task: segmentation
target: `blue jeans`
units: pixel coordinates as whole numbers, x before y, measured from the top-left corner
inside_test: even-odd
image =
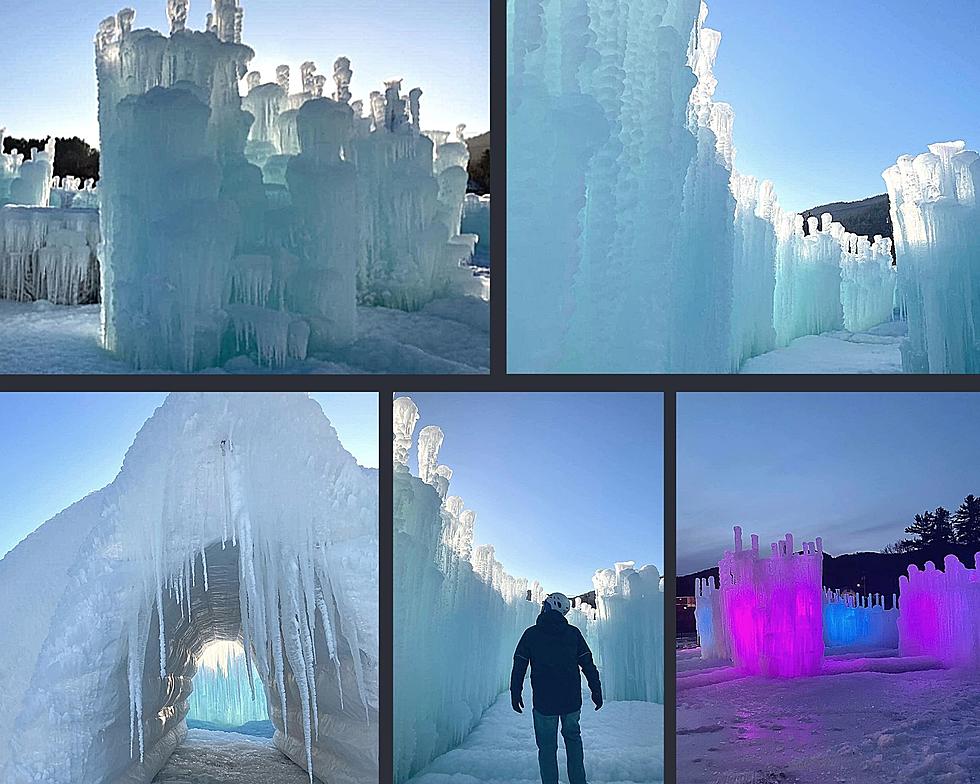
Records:
[[[546,716],[533,709],[533,720],[538,754],[539,766],[542,784],[558,784],[559,775],[557,754],[558,748],[558,728],[561,723],[561,733],[565,743],[566,756],[569,784],[587,784],[584,763],[584,754],[580,726],[580,711],[559,716]]]

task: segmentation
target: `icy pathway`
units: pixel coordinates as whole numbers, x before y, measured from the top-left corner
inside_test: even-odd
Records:
[[[167,765],[153,780],[153,784],[309,784],[308,774],[278,751],[268,739],[232,733],[192,729],[172,756]]]
[[[436,759],[421,773],[411,780],[410,784],[540,784],[530,708],[530,686],[525,689],[525,712],[519,716],[511,708],[509,691],[502,694],[460,746]],[[655,784],[663,781],[663,705],[642,702],[609,702],[597,713],[587,697],[583,706],[581,724],[589,784]],[[559,735],[560,782],[567,782],[563,743]]]
[[[313,357],[303,362],[294,361],[277,371],[300,374],[328,373],[335,374],[364,373],[472,374],[489,372],[489,304],[475,298],[468,297],[433,302],[421,311],[414,313],[378,308],[359,308],[359,338],[353,345],[334,357]],[[0,300],[0,374],[116,374],[134,372],[126,365],[116,360],[99,346],[100,310],[98,305],[77,307],[55,306],[47,302],[22,303]],[[211,372],[240,373],[268,373],[270,368],[258,367],[248,358],[240,357]]]
[[[853,333],[842,331],[802,337],[795,340],[788,346],[748,360],[743,365],[739,373],[746,374],[893,374],[902,372],[900,345],[904,337],[904,324],[896,322],[881,325],[865,333]]]
[[[846,784],[887,782],[897,784],[975,784],[980,781],[980,672],[931,670],[893,674],[866,672],[792,680],[743,679],[686,690],[678,693],[678,784]]]

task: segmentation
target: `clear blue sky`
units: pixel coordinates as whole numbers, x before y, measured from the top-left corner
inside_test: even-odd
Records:
[[[923,153],[929,143],[963,138],[974,150],[980,143],[980,104],[975,99],[975,88],[980,82],[980,58],[976,54],[976,35],[980,25],[980,2],[946,4],[916,0],[829,0],[801,3],[766,0],[710,0],[709,26],[722,31],[723,37],[716,73],[719,83],[716,97],[734,105],[737,167],[745,173],[774,180],[784,208],[803,209],[834,201],[853,200],[886,192],[881,173],[902,155]]]
[[[462,496],[467,508],[476,512],[475,543],[494,545],[497,557],[510,574],[539,580],[546,589],[576,595],[592,589],[591,578],[595,571],[626,560],[663,567],[663,420],[662,395],[600,394],[409,393],[422,413],[418,429],[430,424],[440,426],[446,435],[439,461],[455,470],[449,493]]]
[[[765,545],[791,531],[797,542],[823,536],[825,551],[834,554],[867,550],[875,551],[902,538],[915,513],[942,505],[953,512],[967,493],[980,494],[980,394],[688,394],[678,395],[677,530],[678,575],[714,566],[732,540],[732,525],[741,524],[748,540],[748,532],[759,533]]]
[[[47,520],[86,495],[112,482],[139,429],[166,397],[163,393],[46,393],[0,393],[0,431],[4,437],[0,457],[0,557]],[[310,395],[318,401],[333,424],[344,446],[365,466],[378,467],[378,396],[372,393],[317,393]]]
[[[332,67],[336,57],[347,56],[352,60],[354,98],[367,98],[371,90],[383,89],[383,80],[403,77],[405,88],[422,87],[422,118],[424,127],[453,131],[458,123],[467,123],[469,136],[489,130],[489,0],[457,0],[439,4],[424,0],[245,0],[245,42],[257,52],[252,66],[273,82],[277,64],[291,64],[294,86],[298,84],[300,63],[312,59],[332,83]],[[6,15],[11,29],[0,51],[0,123],[12,136],[79,135],[94,141],[98,129],[93,39],[100,21],[126,5],[122,0],[33,0]],[[130,0],[129,5],[137,11],[136,27],[150,27],[167,33],[166,0]],[[189,26],[201,30],[212,4],[209,0],[191,0]]]

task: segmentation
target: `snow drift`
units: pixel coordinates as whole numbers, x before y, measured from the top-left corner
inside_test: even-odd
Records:
[[[0,779],[11,784],[101,784],[150,781],[186,733],[187,699],[201,649],[214,640],[240,640],[258,675],[276,729],[274,743],[300,766],[331,782],[361,783],[377,779],[378,641],[377,592],[377,478],[346,453],[318,404],[303,395],[172,394],[140,430],[116,479],[44,524],[0,561]]]

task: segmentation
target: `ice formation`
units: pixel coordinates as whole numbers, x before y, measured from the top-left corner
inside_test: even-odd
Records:
[[[825,645],[829,648],[846,648],[856,650],[879,650],[899,648],[898,622],[899,614],[897,597],[893,595],[887,610],[884,595],[863,596],[852,594],[844,594],[838,591],[824,590],[823,613],[823,631]]]
[[[582,629],[592,649],[601,674],[604,698],[608,700],[663,702],[663,688],[664,600],[660,574],[655,566],[647,565],[637,570],[633,562],[619,562],[611,569],[598,570],[592,578],[598,605],[593,612],[586,603],[579,606],[577,617],[585,616],[586,622]],[[577,622],[570,615],[569,622]]]
[[[780,208],[773,185],[736,170],[732,107],[713,100],[717,82],[712,72],[722,36],[705,26],[709,9],[701,0],[664,0],[638,4],[620,0],[508,0],[508,154],[509,367],[516,372],[733,372],[746,361],[802,336],[836,330],[865,331],[908,309],[910,338],[904,351],[906,371],[973,372],[980,369],[973,333],[971,259],[975,252],[977,156],[959,143],[934,145],[926,156],[904,158],[884,175],[892,199],[897,264],[893,263],[891,240],[849,234],[829,216],[809,222]]]
[[[253,687],[266,698],[278,748],[303,768],[329,781],[361,784],[378,776],[378,473],[361,468],[344,449],[318,404],[302,394],[172,394],[140,430],[116,479],[43,525],[0,562],[0,779],[15,784],[44,781],[48,784],[150,782],[186,733],[185,717],[198,654],[214,640],[239,641],[260,680]],[[37,591],[37,574],[44,574],[45,591]]]
[[[460,234],[468,153],[461,134],[421,133],[420,89],[404,94],[399,80],[372,94],[367,116],[362,101],[351,102],[352,63],[344,57],[334,63],[332,98],[312,61],[302,65],[299,92],[292,92],[289,67],[278,68],[275,83],[246,68],[255,53],[242,43],[243,11],[236,0],[215,0],[204,32],[187,29],[187,2],[169,1],[170,36],[134,27],[132,10],[103,20],[96,38],[102,156],[101,201],[104,339],[106,347],[135,367],[189,371],[215,366],[243,351],[257,351],[262,362],[279,365],[288,358],[346,347],[356,338],[358,303],[414,310],[439,297],[482,293],[484,286],[468,264],[478,237]],[[308,341],[296,339],[298,320],[308,325]],[[249,93],[240,96],[239,80],[245,77]]]
[[[95,302],[98,296],[99,282],[98,246],[100,241],[99,218],[97,210],[10,206],[0,207],[0,298],[27,301],[46,299],[56,304],[74,305]]]
[[[795,677],[817,674],[821,668],[824,652],[822,613],[822,546],[820,538],[813,542],[804,542],[802,553],[795,553],[792,535],[773,543],[771,557],[761,558],[758,535],[752,535],[750,549],[743,549],[741,527],[735,527],[735,551],[727,551],[719,563],[719,603],[725,636],[730,643],[732,662],[737,669],[747,674],[775,677]]]
[[[437,462],[443,433],[437,428],[426,428],[419,434],[418,459],[426,480],[409,473],[408,458],[419,413],[413,401],[403,397],[394,401],[394,628],[394,670],[395,782],[405,781],[436,757],[457,745],[507,686],[514,648],[524,629],[534,623],[545,595],[540,585],[507,574],[496,559],[492,545],[473,546],[475,513],[465,509],[462,497],[448,495],[451,471]]]
[[[974,569],[967,569],[953,554],[944,558],[944,571],[939,571],[931,561],[925,564],[924,570],[920,570],[913,564],[908,567],[908,576],[899,577],[900,611],[898,620],[901,655],[906,656],[929,656],[937,658],[950,667],[980,667],[980,552],[974,558]]]
[[[187,718],[229,728],[236,728],[254,721],[269,721],[269,714],[264,694],[251,688],[250,683],[258,682],[259,676],[246,657],[244,649],[238,642],[217,641],[208,645],[197,659],[197,672],[193,679],[193,689],[188,700]]]
[[[32,149],[28,158],[16,149],[9,154],[2,153],[6,129],[0,128],[0,206],[7,204],[44,207],[50,206],[52,188],[54,183],[55,142],[53,138],[48,139],[44,150]]]
[[[929,152],[914,157],[906,155],[883,173],[889,192],[899,266],[900,294],[908,315],[908,339],[902,349],[904,370],[915,373],[980,373],[980,313],[977,296],[973,292],[979,290],[977,261],[980,212],[976,197],[980,171],[977,152],[967,150],[963,141],[929,145]]]
[[[732,659],[731,643],[721,603],[721,594],[717,581],[712,578],[697,578],[695,589],[695,616],[701,659],[723,661]]]
[[[534,623],[546,594],[539,583],[509,575],[495,556],[493,545],[473,546],[475,515],[459,496],[449,494],[453,470],[437,461],[445,435],[438,426],[426,426],[414,439],[420,411],[409,397],[394,400],[394,668],[395,782],[405,781],[441,754],[457,747],[508,684],[514,649],[524,629]],[[653,565],[635,569],[632,561],[597,571],[593,578],[598,607],[579,604],[567,617],[582,630],[595,654],[606,699],[663,702],[664,601],[660,573]],[[413,477],[408,466],[414,441],[419,474]]]

